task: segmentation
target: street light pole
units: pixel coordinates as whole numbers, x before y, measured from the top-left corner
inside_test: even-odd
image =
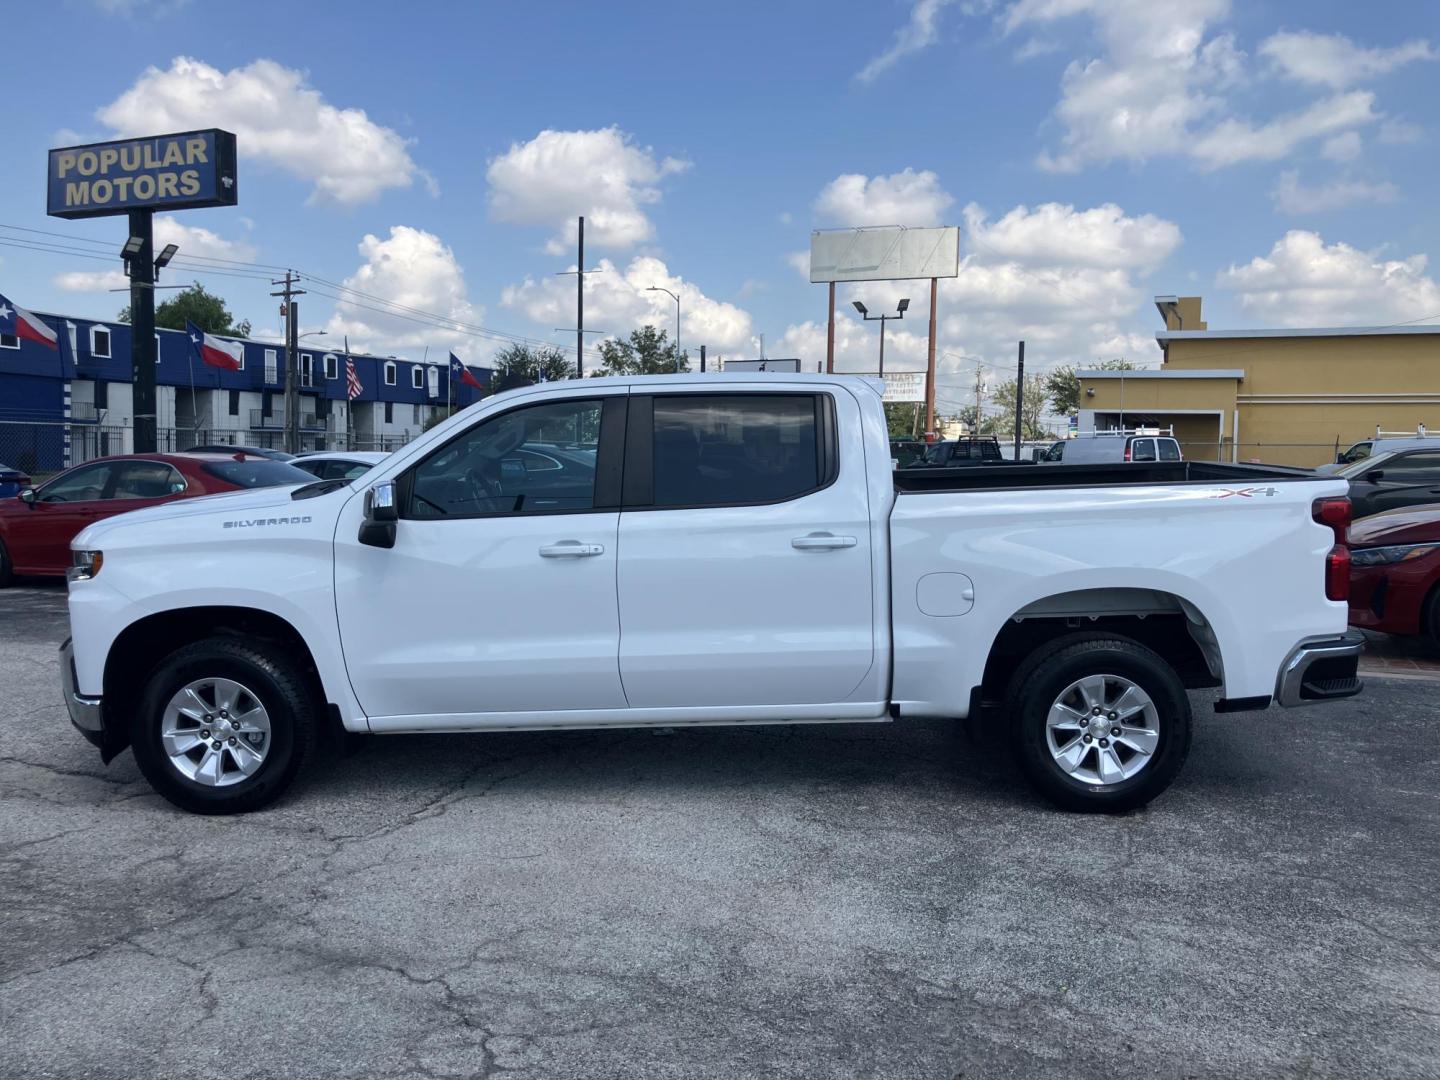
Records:
[[[903,319],[910,302],[908,298],[903,298],[898,302],[896,314],[890,314],[870,315],[865,305],[860,300],[853,301],[854,306],[861,315],[864,321],[881,321],[879,364],[879,375],[883,379],[884,371],[884,351],[886,322],[895,319]]]
[[[675,362],[674,366],[675,374],[680,372],[680,356],[681,306],[680,296],[667,288],[652,286],[645,291],[662,291],[674,299],[676,306]]]

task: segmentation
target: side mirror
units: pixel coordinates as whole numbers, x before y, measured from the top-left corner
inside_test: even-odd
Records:
[[[1385,474],[1383,470],[1377,469],[1368,472],[1364,474],[1364,478],[1367,482],[1376,483],[1383,479]]]
[[[34,486],[24,488],[18,492],[17,497],[28,505],[33,506],[37,500],[37,493]]]
[[[1044,448],[1033,448],[1031,452],[1031,462],[1038,463],[1046,460],[1047,452]]]
[[[365,545],[393,549],[397,536],[398,507],[396,487],[392,480],[377,484],[368,490],[364,497],[364,517],[358,535],[358,541]]]

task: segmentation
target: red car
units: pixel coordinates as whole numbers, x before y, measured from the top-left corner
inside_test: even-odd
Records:
[[[229,455],[180,453],[118,456],[98,459],[69,469],[36,488],[24,488],[16,498],[0,499],[0,588],[9,584],[14,575],[64,576],[72,560],[69,548],[72,538],[93,521],[173,500],[258,487],[312,483],[315,477],[282,462],[244,454]]]
[[[1440,646],[1440,505],[1405,507],[1365,517],[1350,527],[1351,562],[1350,623],[1356,627],[1400,635],[1424,635]]]

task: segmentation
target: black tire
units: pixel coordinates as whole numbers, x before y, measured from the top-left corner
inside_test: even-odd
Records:
[[[1040,793],[1062,809],[1087,812],[1121,813],[1146,805],[1168,787],[1187,758],[1191,740],[1191,707],[1185,688],[1172,668],[1155,652],[1133,641],[1111,637],[1077,636],[1053,641],[1020,665],[1010,698],[1012,746],[1020,768]],[[1127,679],[1146,693],[1154,704],[1158,721],[1158,741],[1144,766],[1127,779],[1103,785],[1075,778],[1059,766],[1047,743],[1047,719],[1052,706],[1067,687],[1088,675],[1111,675]]]
[[[0,588],[6,588],[13,584],[14,577],[11,563],[5,543],[0,539]]]
[[[282,794],[314,751],[319,727],[319,707],[308,681],[280,645],[217,635],[181,648],[160,663],[146,680],[131,727],[131,742],[140,770],[158,793],[179,808],[200,814],[228,814],[255,811],[268,805]],[[173,695],[194,681],[213,678],[231,679],[242,684],[268,713],[270,732],[265,758],[254,774],[227,786],[206,786],[182,774],[162,747],[161,730],[165,709]]]
[[[1432,651],[1440,653],[1440,583],[1432,589],[1422,610],[1421,633]]]

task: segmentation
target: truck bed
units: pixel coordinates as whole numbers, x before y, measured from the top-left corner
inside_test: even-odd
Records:
[[[1231,483],[1243,485],[1329,479],[1308,469],[1269,465],[1239,464],[1185,460],[1176,462],[1132,463],[1110,463],[1086,465],[1040,464],[973,465],[960,467],[935,467],[897,470],[893,473],[896,490],[902,493],[950,492],[972,490],[1043,489],[1093,487]]]

